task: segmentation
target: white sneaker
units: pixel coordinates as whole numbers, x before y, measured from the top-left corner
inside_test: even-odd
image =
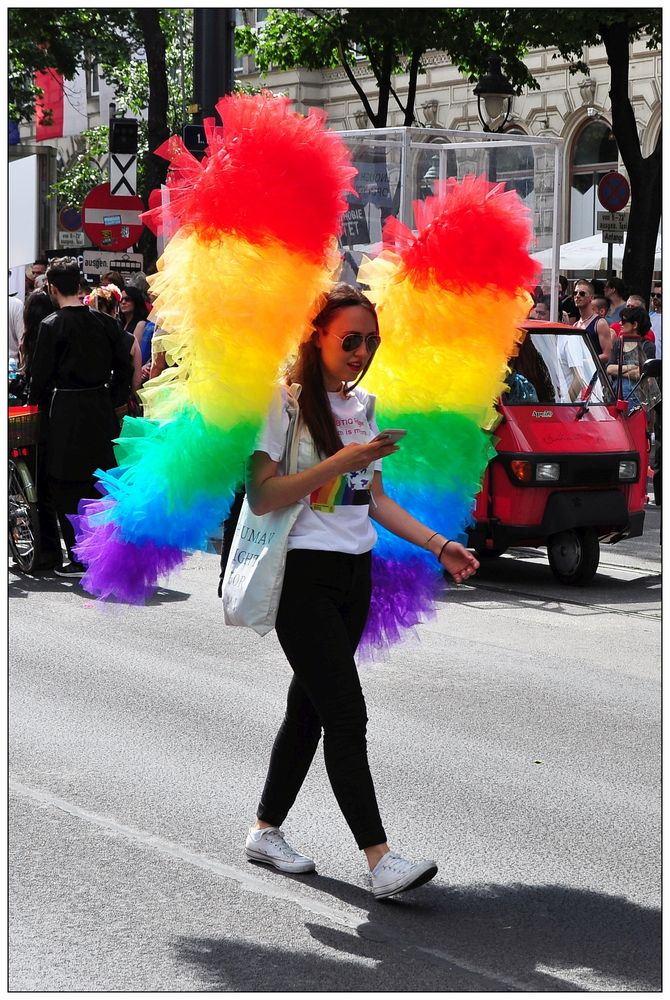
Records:
[[[371,873],[372,891],[375,898],[383,898],[418,887],[432,879],[437,873],[437,864],[433,861],[412,861],[392,852],[388,852],[378,863]]]
[[[258,832],[252,827],[247,837],[245,849],[247,858],[256,861],[268,864],[283,872],[301,873],[314,871],[316,867],[314,861],[294,850],[287,842],[282,831],[278,828],[265,828],[257,839],[253,834]]]

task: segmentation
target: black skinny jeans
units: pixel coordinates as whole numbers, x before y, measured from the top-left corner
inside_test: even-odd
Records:
[[[360,849],[386,842],[368,763],[366,739],[367,712],[354,657],[367,618],[371,587],[370,576],[371,554],[353,555],[327,551],[293,550],[288,553],[284,582],[276,623],[276,634],[294,672],[288,693],[286,713],[274,743],[268,773],[257,814],[258,818],[274,826],[280,826],[293,804],[307,774],[323,729],[325,765],[336,799]]]

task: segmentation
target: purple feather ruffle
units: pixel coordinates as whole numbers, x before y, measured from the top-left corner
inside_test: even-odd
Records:
[[[444,588],[444,581],[440,573],[420,558],[412,558],[402,561],[383,558],[372,553],[372,598],[366,626],[358,648],[358,658],[362,661],[374,661],[387,656],[389,648],[401,639],[401,629],[405,630],[436,616],[434,602]]]
[[[82,500],[79,505],[79,513],[69,518],[74,527],[78,541],[74,549],[75,556],[88,567],[81,582],[84,589],[102,599],[114,598],[130,604],[144,604],[154,594],[157,579],[171,571],[184,562],[188,554],[177,547],[145,542],[140,546],[120,540],[118,526],[108,519],[114,502],[108,498],[100,500]]]

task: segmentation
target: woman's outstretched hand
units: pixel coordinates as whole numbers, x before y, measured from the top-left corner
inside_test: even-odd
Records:
[[[451,540],[444,548],[439,562],[457,584],[463,582],[473,575],[479,567],[479,562],[473,554],[461,544]]]

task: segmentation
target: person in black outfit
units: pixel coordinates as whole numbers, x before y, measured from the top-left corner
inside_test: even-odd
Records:
[[[118,326],[112,319],[81,304],[77,295],[80,278],[77,261],[73,258],[59,258],[47,270],[47,289],[58,310],[41,323],[30,366],[29,404],[39,405],[41,414],[39,493],[54,506],[70,562],[54,571],[60,576],[81,578],[86,568],[74,558],[75,533],[67,516],[76,514],[80,500],[100,496],[95,488],[95,473],[98,468],[107,469],[116,465],[112,443],[120,428],[115,409],[127,399],[133,369],[127,346]]]

